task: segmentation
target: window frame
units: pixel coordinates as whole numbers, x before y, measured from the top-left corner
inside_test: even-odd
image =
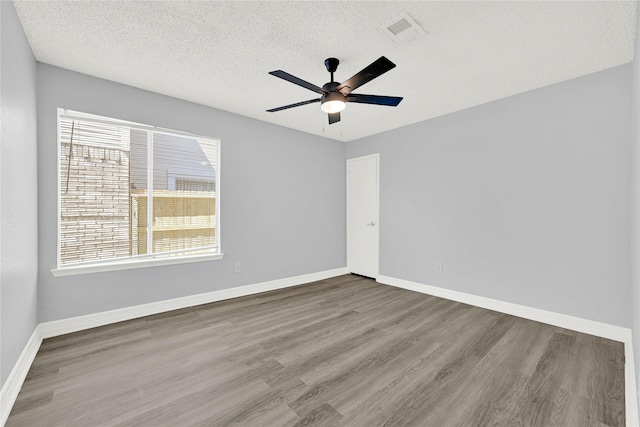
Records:
[[[223,259],[222,244],[220,229],[221,169],[221,139],[170,129],[75,111],[62,108],[57,108],[57,138],[56,142],[57,150],[56,166],[57,175],[56,184],[57,182],[56,201],[57,205],[56,230],[56,268],[51,269],[51,274],[55,277],[132,269],[168,265],[219,260]],[[153,132],[167,133],[173,135],[194,138],[200,138],[216,142],[215,221],[215,227],[217,252],[213,253],[167,257],[166,253],[148,254],[137,257],[118,258],[102,261],[93,261],[67,265],[61,265],[61,221],[62,215],[61,196],[61,136],[61,119],[85,119],[93,122],[126,126],[130,128]]]

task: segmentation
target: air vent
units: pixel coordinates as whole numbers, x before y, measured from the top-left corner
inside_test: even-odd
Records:
[[[409,29],[412,27],[410,23],[404,18],[402,18],[402,19],[394,23],[387,28],[393,35],[397,36],[404,31]]]
[[[404,43],[409,43],[417,39],[426,34],[426,33],[406,12],[393,20],[388,24],[382,27],[382,30],[394,40]]]

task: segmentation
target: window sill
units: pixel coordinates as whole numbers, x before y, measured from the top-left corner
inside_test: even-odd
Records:
[[[224,254],[207,254],[205,255],[195,255],[186,257],[174,258],[149,259],[130,261],[122,261],[110,263],[87,265],[82,265],[53,269],[51,270],[51,274],[55,277],[59,277],[104,272],[160,266],[207,261],[220,260],[223,258]]]

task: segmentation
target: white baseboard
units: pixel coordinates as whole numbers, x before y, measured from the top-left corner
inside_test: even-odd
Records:
[[[36,327],[3,386],[0,392],[0,426],[4,426],[21,388],[38,351],[42,342],[42,338],[38,325]]]
[[[172,299],[81,316],[42,323],[39,325],[42,338],[47,338],[141,317],[228,299],[240,297],[299,285],[349,273],[347,267],[291,277],[226,289]]]
[[[640,423],[638,412],[638,405],[633,354],[632,335],[631,329],[589,320],[553,312],[521,305],[428,285],[387,276],[381,275],[376,279],[379,283],[438,297],[463,303],[543,323],[609,339],[624,343],[625,353],[625,392],[626,422],[628,426],[639,427]]]

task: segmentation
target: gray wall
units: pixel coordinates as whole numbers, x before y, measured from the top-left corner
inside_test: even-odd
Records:
[[[0,200],[0,384],[4,384],[37,324],[37,163],[36,100],[36,64],[11,2],[1,1],[0,5],[1,71],[0,95],[1,101]]]
[[[380,204],[380,274],[630,328],[630,166],[632,65],[619,67],[444,116],[347,144],[347,158],[381,152]],[[435,273],[436,262],[444,263],[444,274]]]
[[[48,321],[173,298],[343,267],[345,263],[345,185],[344,144],[191,103],[38,63],[37,70],[38,105],[39,227],[39,321]],[[221,138],[221,233],[224,260],[54,278],[49,271],[56,266],[56,161],[56,111],[59,107]],[[235,262],[242,262],[242,273],[234,274]]]

